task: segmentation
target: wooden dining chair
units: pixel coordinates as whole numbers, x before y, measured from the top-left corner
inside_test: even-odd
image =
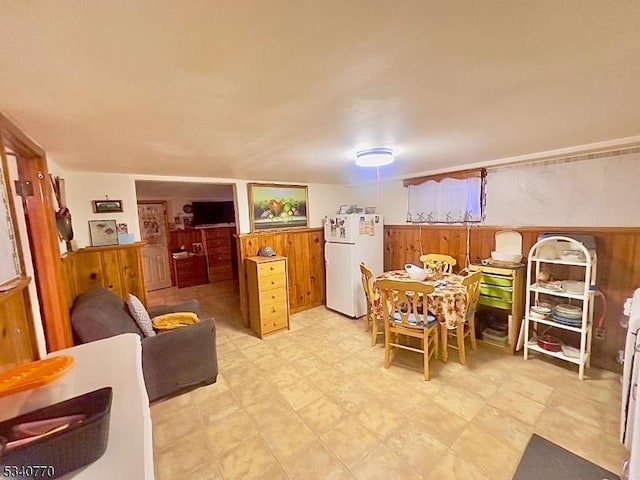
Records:
[[[376,286],[380,292],[381,302],[384,317],[385,333],[385,368],[389,368],[391,361],[391,349],[402,349],[423,354],[424,376],[425,380],[429,380],[429,360],[434,355],[438,356],[438,337],[437,322],[434,316],[428,314],[428,295],[433,292],[434,287],[420,282],[386,279],[376,280]],[[421,348],[415,346],[415,341],[411,342],[412,338],[420,339]]]
[[[452,348],[458,350],[459,362],[464,365],[466,362],[465,338],[469,337],[472,351],[477,349],[475,326],[475,316],[480,293],[480,284],[483,272],[479,270],[463,278],[462,283],[466,288],[466,311],[464,321],[459,321],[455,329],[447,329],[445,325],[441,325],[441,340],[447,349]],[[450,339],[456,340],[450,343]]]
[[[424,265],[425,269],[428,262],[440,262],[443,266],[443,273],[452,273],[452,269],[457,263],[456,259],[451,256],[444,254],[431,253],[429,254],[422,255],[418,258]]]
[[[371,345],[376,346],[378,336],[384,335],[384,329],[382,325],[383,320],[383,315],[380,306],[380,300],[376,294],[373,283],[373,272],[363,261],[360,266],[362,284],[367,302],[367,312],[365,322],[365,330],[368,331],[371,327]]]

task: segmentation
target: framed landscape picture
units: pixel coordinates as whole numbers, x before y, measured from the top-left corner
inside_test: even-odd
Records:
[[[266,230],[300,228],[308,227],[308,217],[307,213],[308,201],[307,185],[290,185],[249,183],[248,188],[250,223],[252,232]]]
[[[92,220],[88,222],[90,231],[91,243],[92,246],[97,246],[118,245],[118,234],[116,220]]]

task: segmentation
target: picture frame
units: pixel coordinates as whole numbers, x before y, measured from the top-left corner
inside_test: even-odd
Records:
[[[122,200],[92,200],[93,212],[96,213],[119,213],[123,212],[123,204]]]
[[[201,254],[204,252],[203,243],[198,242],[194,242],[193,244],[192,242],[192,252],[196,254]]]
[[[302,185],[248,183],[248,189],[250,224],[251,232],[260,231],[304,228],[308,228],[309,223],[308,216],[308,186]]]
[[[115,245],[119,245],[116,219],[111,220],[92,220],[88,221],[90,233],[91,245],[95,247],[102,246]]]

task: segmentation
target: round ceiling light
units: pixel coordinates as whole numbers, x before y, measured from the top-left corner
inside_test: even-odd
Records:
[[[371,149],[363,150],[356,153],[356,165],[367,167],[377,167],[390,164],[394,161],[394,157],[393,150],[386,148],[373,148]]]

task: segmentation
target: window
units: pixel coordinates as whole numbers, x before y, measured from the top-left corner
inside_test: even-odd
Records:
[[[452,223],[481,222],[483,218],[485,170],[474,170],[421,178],[404,180],[404,184],[408,189],[408,206],[407,221],[413,223]]]

